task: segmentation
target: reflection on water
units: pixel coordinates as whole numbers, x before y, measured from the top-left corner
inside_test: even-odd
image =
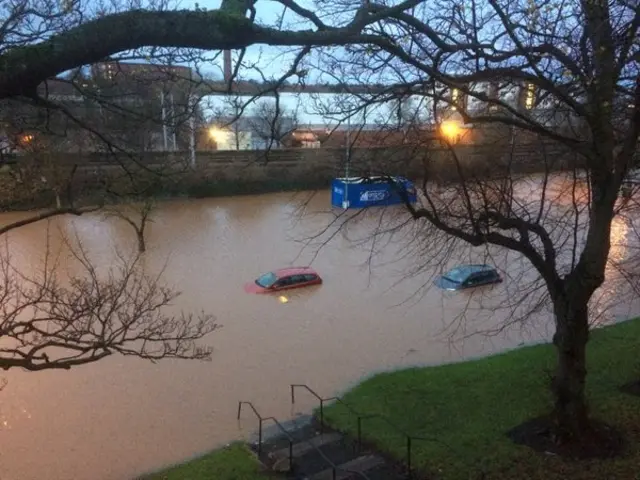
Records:
[[[627,253],[629,239],[629,227],[627,218],[617,217],[613,219],[611,227],[611,247],[609,255],[609,266],[615,265],[623,261]]]
[[[606,280],[602,287],[594,294],[591,303],[591,315],[590,320],[592,324],[605,323],[613,319],[621,320],[637,314],[639,310],[640,300],[640,275],[639,253],[640,239],[631,219],[619,216],[613,219],[610,238],[611,244],[605,275]]]
[[[409,365],[453,361],[549,337],[548,311],[535,292],[523,301],[513,302],[525,282],[535,285],[537,276],[519,256],[507,251],[463,248],[450,254],[447,264],[439,265],[435,258],[419,259],[432,269],[407,277],[417,259],[399,238],[411,239],[406,231],[392,242],[354,244],[339,235],[317,253],[313,246],[301,251],[301,240],[332,220],[327,212],[300,218],[289,193],[228,199],[188,200],[163,203],[149,226],[145,266],[153,271],[166,266],[165,278],[182,293],[175,308],[214,313],[223,327],[205,340],[214,348],[212,362],[165,361],[155,364],[118,356],[66,372],[5,372],[9,383],[0,396],[0,477],[21,480],[40,479],[122,479],[189,457],[251,432],[255,425],[249,421],[238,427],[235,417],[238,400],[253,401],[262,413],[287,419],[292,413],[287,389],[291,383],[308,383],[326,396],[341,391],[371,372]],[[64,249],[56,235],[78,235],[93,260],[109,266],[115,248],[127,252],[135,248],[134,232],[122,221],[92,215],[75,218],[60,218],[50,223],[51,249]],[[494,262],[508,278],[503,284],[471,292],[449,293],[427,288],[436,273],[462,262]],[[324,279],[323,285],[274,295],[248,295],[242,286],[261,273],[291,264],[304,265],[312,262]],[[42,223],[10,233],[11,253],[26,272],[35,270],[44,250],[46,225]],[[378,220],[371,218],[349,225],[349,238],[365,238]],[[315,196],[307,206],[309,212],[326,210],[330,203],[327,192]],[[301,399],[295,410],[305,411],[314,406],[313,399]],[[518,314],[531,311],[535,314],[527,323],[519,321]],[[473,332],[493,330],[493,336],[473,336]]]

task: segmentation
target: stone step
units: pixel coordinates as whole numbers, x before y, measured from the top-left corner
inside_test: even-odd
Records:
[[[325,445],[339,441],[343,437],[337,433],[328,433],[326,434],[321,434],[299,442],[294,444],[292,448],[292,455],[294,458],[299,457],[315,449]],[[271,460],[277,461],[289,457],[289,448],[288,446],[269,453],[268,455]]]
[[[400,469],[396,466],[387,463],[384,464],[366,471],[366,476],[368,480],[407,480],[407,475],[406,471]],[[359,478],[356,476],[354,480],[364,480]]]
[[[282,433],[280,429],[276,427],[275,429],[270,426],[269,430],[264,427],[263,434],[262,456],[266,457],[270,453],[281,449],[288,448],[289,442],[288,437]],[[314,437],[320,433],[318,427],[313,423],[309,423],[303,422],[299,423],[295,420],[287,422],[285,427],[295,443],[300,442],[305,439]],[[257,451],[257,444],[258,436],[254,435],[251,439],[250,445],[254,451]]]
[[[309,415],[300,415],[290,419],[280,422],[281,424],[290,434],[295,432],[304,430],[306,435],[310,432],[317,429],[313,424],[313,417]],[[274,439],[280,438],[284,435],[278,426],[271,422],[265,422],[263,426],[263,442],[266,443]],[[250,443],[255,443],[258,439],[258,434],[257,430],[252,428],[252,433],[247,441]],[[253,428],[253,425],[249,419],[248,426]]]
[[[376,455],[364,455],[339,465],[336,473],[335,480],[346,480],[352,478],[358,478],[356,473],[364,473],[367,471],[380,466],[385,463],[384,459]],[[327,469],[313,475],[308,476],[306,480],[334,480],[332,467]]]
[[[279,422],[288,432],[294,432],[306,428],[310,428],[313,422],[313,416],[309,415],[298,415],[290,419]],[[266,441],[283,435],[282,432],[278,426],[271,422],[265,422],[263,429],[263,440]],[[254,431],[253,441],[257,440],[257,436]]]
[[[294,468],[297,475],[301,478],[309,477],[319,472],[326,470],[331,464],[338,465],[348,462],[364,454],[357,451],[348,439],[341,437],[340,440],[320,446],[319,448],[310,450],[303,455],[294,459]]]

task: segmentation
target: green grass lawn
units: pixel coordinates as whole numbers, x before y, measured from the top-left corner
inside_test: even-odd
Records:
[[[412,435],[430,437],[430,442],[414,442],[413,464],[443,480],[499,479],[584,480],[607,479],[640,480],[640,398],[618,392],[618,387],[640,377],[640,319],[593,331],[588,351],[588,395],[592,413],[597,417],[619,428],[626,436],[628,443],[624,457],[608,460],[570,461],[551,455],[539,454],[526,447],[514,445],[504,433],[528,419],[550,412],[549,373],[555,365],[555,354],[552,345],[532,346],[473,361],[434,367],[416,368],[377,375],[365,381],[343,396],[344,401],[361,413],[383,415]],[[363,420],[363,436],[399,459],[405,459],[407,440],[378,419]],[[325,417],[332,426],[355,433],[357,419],[337,403],[325,409]]]
[[[227,447],[210,453],[181,465],[175,466],[163,471],[142,477],[138,480],[266,480],[268,476],[261,473],[260,464],[244,444],[235,443]]]

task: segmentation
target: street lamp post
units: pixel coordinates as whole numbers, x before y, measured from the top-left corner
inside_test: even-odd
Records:
[[[351,130],[350,113],[347,119],[347,125],[346,140],[345,151],[346,155],[345,174],[345,185],[344,196],[342,204],[343,209],[348,209],[349,207],[348,190],[350,171],[351,140],[351,135],[350,137]]]
[[[173,151],[177,151],[177,142],[176,131],[177,127],[176,122],[176,116],[175,111],[174,96],[172,92],[171,94],[171,105],[172,127],[172,139]]]
[[[166,115],[165,98],[164,91],[161,91],[160,94],[161,107],[161,111],[163,130],[163,147],[164,151],[167,151],[168,147],[167,130]]]
[[[188,101],[190,112],[189,122],[190,132],[190,159],[191,167],[195,169],[196,165],[196,154],[195,123],[195,117],[197,109],[197,100],[189,94]]]

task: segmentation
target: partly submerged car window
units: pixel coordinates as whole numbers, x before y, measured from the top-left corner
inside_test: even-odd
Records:
[[[496,270],[490,270],[486,272],[484,277],[483,278],[484,281],[492,281],[496,279],[497,279],[497,273],[494,271]]]
[[[274,273],[270,272],[260,276],[257,280],[256,278],[255,283],[261,287],[265,288],[269,288],[276,282],[278,278],[277,277]]]
[[[470,272],[467,268],[461,267],[456,267],[443,275],[443,278],[452,282],[457,283],[461,283],[469,277]]]

